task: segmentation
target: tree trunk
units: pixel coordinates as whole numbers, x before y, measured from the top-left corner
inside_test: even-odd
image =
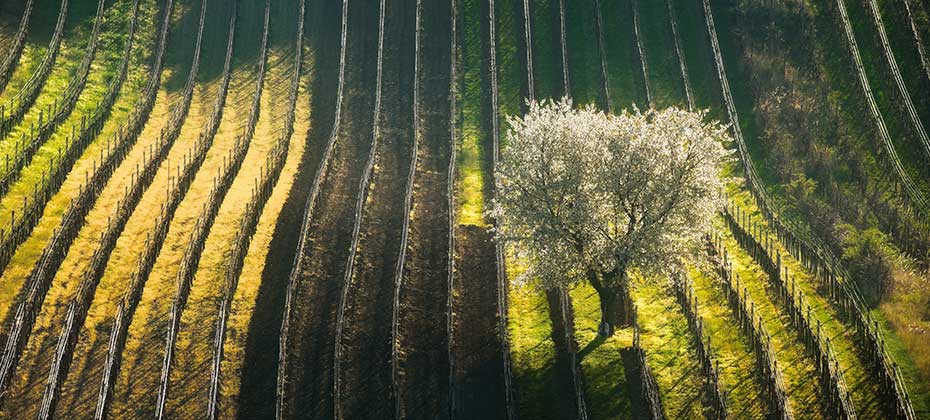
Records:
[[[609,337],[614,334],[616,327],[630,325],[632,318],[632,302],[628,292],[627,279],[625,274],[621,274],[622,277],[617,281],[607,284],[602,283],[598,275],[596,278],[588,277],[590,282],[597,292],[599,297],[601,313],[601,322],[598,328],[598,335],[605,337]]]

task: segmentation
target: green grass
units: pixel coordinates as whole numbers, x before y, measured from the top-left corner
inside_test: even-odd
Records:
[[[560,406],[572,400],[560,394],[557,385],[557,371],[555,367],[556,351],[551,337],[552,329],[545,293],[531,284],[521,284],[513,283],[509,289],[508,324],[510,335],[510,345],[518,415],[522,418],[542,419],[547,418],[556,418]],[[515,279],[523,272],[524,268],[511,252],[508,256],[508,278]]]
[[[696,107],[700,109],[709,109],[709,117],[719,121],[727,121],[721,90],[713,57],[713,53],[704,20],[701,2],[688,0],[673,0],[678,24],[682,51],[688,70]]]
[[[641,328],[641,344],[647,355],[647,360],[658,385],[665,414],[670,418],[703,418],[702,402],[704,378],[700,372],[700,366],[694,345],[694,339],[689,331],[686,319],[667,284],[663,284],[665,280],[638,276],[633,277],[632,297],[637,306],[638,318]]]
[[[464,41],[461,47],[463,70],[461,120],[461,138],[458,147],[457,162],[456,199],[460,209],[456,219],[459,224],[483,226],[487,224],[483,215],[484,210],[485,170],[483,155],[488,152],[484,149],[489,142],[488,135],[489,129],[486,117],[485,104],[491,101],[486,95],[488,60],[486,52],[486,35],[481,32],[483,27],[480,2],[476,0],[463,0]]]
[[[660,109],[672,106],[686,109],[688,105],[679,63],[675,50],[674,39],[665,0],[637,0],[639,10],[641,35],[649,70],[649,82],[655,106]]]
[[[594,0],[570,0],[565,2],[567,42],[569,61],[571,92],[574,102],[578,105],[594,104],[605,111],[607,107],[603,100],[603,86],[601,72],[601,59],[598,47],[597,29]]]
[[[819,288],[818,281],[803,266],[800,262],[789,254],[782,244],[776,241],[775,244],[782,257],[782,265],[787,267],[799,290],[804,294],[806,304],[811,306],[812,322],[820,321],[824,332],[830,339],[837,360],[844,374],[855,408],[860,416],[878,415],[880,409],[873,397],[878,391],[864,362],[858,355],[855,332],[851,327],[840,321],[842,317],[826,295],[827,291]],[[882,332],[887,342],[897,349],[893,354],[896,360],[908,374],[904,377],[909,381],[908,387],[916,394],[912,398],[916,411],[925,411],[925,387],[920,379],[912,358],[902,352],[903,347],[899,338],[888,329],[889,324],[880,310],[872,310],[872,314],[884,327]],[[766,224],[754,206],[748,193],[732,195],[742,208],[749,211],[755,221],[767,229]]]
[[[559,5],[558,0],[539,0],[531,2],[532,45],[533,51],[535,96],[537,100],[549,98],[556,99],[565,94],[562,79],[562,69],[559,22]]]
[[[694,294],[698,303],[698,314],[703,320],[704,336],[710,339],[712,359],[717,363],[720,387],[726,394],[726,400],[729,417],[743,419],[764,419],[768,411],[761,394],[762,388],[756,376],[757,369],[754,355],[749,343],[749,339],[743,332],[734,313],[730,309],[719,276],[693,267],[689,272],[694,288]]]
[[[716,225],[721,233],[736,275],[748,293],[749,299],[755,304],[755,313],[762,317],[763,327],[771,337],[772,346],[776,354],[777,364],[782,373],[789,401],[797,418],[822,418],[818,401],[816,374],[813,361],[802,345],[796,332],[791,326],[789,317],[774,301],[768,287],[768,278],[760,266],[753,261],[751,257],[742,250],[729,232],[724,228],[722,220],[718,219]]]
[[[629,0],[620,1],[602,1],[601,5],[604,24],[605,50],[607,55],[608,78],[611,101],[615,110],[630,109],[634,104],[642,110],[648,107],[645,95],[645,87],[635,42],[631,4]]]
[[[575,321],[575,332],[580,351],[582,373],[584,377],[585,392],[588,411],[591,418],[602,419],[632,419],[632,405],[623,358],[621,352],[629,349],[632,345],[632,328],[618,330],[612,337],[605,340],[597,336],[597,327],[600,320],[600,311],[598,298],[594,290],[585,282],[574,287],[570,292],[574,309]]]

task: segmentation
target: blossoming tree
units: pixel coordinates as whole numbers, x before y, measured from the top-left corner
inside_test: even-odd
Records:
[[[730,156],[722,144],[729,140],[725,126],[705,121],[705,114],[676,109],[608,115],[589,106],[575,110],[569,98],[556,102],[531,103],[527,116],[510,118],[511,129],[498,168],[498,192],[492,213],[501,221],[497,239],[512,243],[529,266],[523,277],[535,279],[543,288],[564,287],[585,280],[598,292],[601,310],[600,335],[612,335],[616,326],[629,324],[631,315],[629,277],[631,273],[667,274],[679,268],[681,257],[698,249],[700,236],[719,207],[719,191],[723,184],[721,169]]]

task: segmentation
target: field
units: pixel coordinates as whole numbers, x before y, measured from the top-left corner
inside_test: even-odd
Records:
[[[0,269],[0,418],[586,419],[930,419],[930,3],[920,0],[244,0],[11,0],[0,2]],[[494,237],[500,222],[490,212],[500,185],[495,171],[509,141],[510,117],[526,114],[529,101],[564,97],[614,113],[674,107],[705,112],[704,118],[728,124],[733,158],[726,168],[726,204],[704,231],[700,255],[683,258],[688,273],[678,279],[630,272],[634,320],[608,338],[598,334],[601,307],[591,284],[546,289],[528,273],[524,250]]]

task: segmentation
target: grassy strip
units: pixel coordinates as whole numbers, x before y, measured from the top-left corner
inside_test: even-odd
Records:
[[[23,369],[28,368],[28,373],[19,375],[10,392],[20,401],[35,401],[41,396],[42,384],[41,379],[45,378],[53,353],[50,348],[56,339],[58,328],[63,322],[62,303],[70,301],[76,292],[77,282],[52,283],[45,299],[54,303],[42,306],[38,311],[35,331],[22,356],[23,361],[18,365]],[[111,45],[102,45],[95,66],[111,72],[105,77],[94,74],[97,83],[88,87],[82,94],[79,105],[83,104],[91,108],[83,111],[89,114],[97,110],[86,101],[88,95],[96,95],[89,100],[95,101],[102,95],[108,83],[103,79],[115,77],[112,73],[113,67],[119,66],[122,46],[120,36],[112,37]],[[127,2],[124,7],[110,9],[108,17],[117,28],[107,28],[112,31],[125,29],[126,22],[121,17],[131,16],[132,2]],[[66,186],[65,191],[52,197],[46,212],[60,209],[62,201],[74,197],[75,191]],[[22,258],[26,253],[20,253],[13,261],[13,271],[32,270],[34,258]],[[40,222],[36,232],[41,234],[44,229],[50,229],[49,222],[55,223],[54,227],[58,227],[58,217],[48,217]],[[38,404],[19,404],[11,410],[34,410]],[[144,7],[139,13],[143,17],[153,12],[152,7]],[[26,417],[35,415],[17,411],[12,417]],[[56,140],[58,136],[64,136],[60,129],[51,140]],[[115,62],[103,63],[99,62],[108,59]],[[144,50],[145,45],[142,41],[139,48]],[[71,176],[83,181],[83,177]],[[152,30],[150,26],[142,30]],[[79,118],[72,114],[71,119]],[[35,252],[41,252],[40,246]]]
[[[756,378],[755,358],[747,338],[740,328],[737,320],[727,306],[726,297],[723,292],[719,277],[702,269],[692,267],[688,274],[694,286],[695,297],[698,302],[698,314],[703,319],[705,336],[710,339],[714,359],[717,365],[721,386],[726,391],[728,414],[731,418],[750,419],[766,419],[767,409],[761,394],[761,386]]]
[[[830,299],[828,290],[823,287],[818,279],[787,251],[782,243],[775,241],[774,245],[781,255],[782,265],[787,268],[796,280],[798,289],[806,295],[813,319],[822,323],[824,333],[829,337],[837,359],[850,387],[850,393],[858,413],[863,416],[880,415],[879,401],[874,398],[877,393],[874,380],[859,356],[859,350],[856,343],[855,331],[842,322],[843,317],[836,307],[839,303]],[[926,387],[920,380],[918,372],[912,358],[907,354],[901,354],[903,349],[899,338],[891,333],[885,333],[886,342],[894,358],[902,368],[909,390],[912,394],[912,402],[916,411],[921,412],[927,411],[926,401],[923,397],[927,394]],[[738,205],[750,214],[760,227],[767,230],[768,226],[758,213],[749,194],[745,192],[731,195]],[[876,308],[871,315],[879,320],[881,325],[888,325],[885,319]]]
[[[632,5],[630,0],[606,1],[601,3],[604,25],[605,51],[607,55],[608,84],[610,90],[611,102],[616,110],[631,108],[634,104],[641,109],[645,109],[649,106],[645,98],[645,82],[643,78],[634,35],[633,24]]]
[[[462,0],[464,13],[460,16],[463,21],[462,65],[463,69],[461,120],[461,142],[458,146],[457,179],[456,200],[460,207],[459,214],[455,217],[459,224],[483,226],[487,225],[484,215],[484,190],[489,187],[485,185],[485,173],[488,169],[488,164],[482,157],[490,152],[485,149],[489,143],[485,137],[490,129],[487,116],[490,105],[488,83],[487,24],[483,17],[484,3],[478,0]]]
[[[605,110],[607,106],[603,93],[600,56],[598,45],[595,5],[593,0],[566,1],[566,32],[572,97],[577,105],[593,104]]]
[[[820,407],[813,362],[798,339],[796,331],[791,328],[787,314],[776,305],[769,291],[767,276],[759,265],[754,262],[751,257],[742,250],[728,231],[720,235],[732,261],[734,273],[738,275],[750,299],[754,303],[755,313],[762,318],[764,328],[769,332],[778,363],[782,371],[789,400],[795,413],[806,413],[811,418],[823,418]],[[715,224],[720,232],[725,232],[722,220],[718,219]]]
[[[530,5],[532,32],[533,63],[535,96],[538,100],[549,98],[558,98],[565,94],[562,84],[562,67],[560,43],[559,20],[559,5],[558,0],[533,0]]]
[[[641,344],[647,353],[651,369],[658,385],[664,411],[670,418],[703,418],[703,408],[702,403],[704,379],[700,373],[700,365],[694,347],[694,337],[690,334],[686,320],[668,285],[660,283],[658,279],[634,276],[632,284],[632,298],[636,305],[641,331]]]
[[[600,319],[600,307],[596,292],[585,282],[574,287],[570,292],[575,313],[575,334],[580,349],[579,354],[583,374],[588,411],[592,418],[603,419],[633,419],[633,411],[632,396],[622,352],[628,352],[632,345],[633,335],[632,329],[621,329],[608,339],[597,336],[597,329]]]
[[[686,96],[680,68],[676,54],[672,53],[675,49],[674,40],[667,6],[665,1],[645,1],[641,0],[636,2],[639,9],[641,35],[645,53],[649,67],[649,83],[655,107],[662,109],[671,106],[687,108]]]
[[[549,419],[557,418],[561,407],[569,400],[568,396],[560,394],[560,390],[557,385],[556,352],[552,338],[552,327],[545,293],[531,284],[518,284],[512,283],[509,292],[509,314],[508,318],[511,341],[511,351],[516,394],[517,412],[520,418]],[[508,278],[517,279],[524,269],[512,253],[508,258]]]
[[[674,5],[680,34],[682,50],[687,65],[696,107],[700,109],[709,109],[709,118],[721,121],[726,121],[725,108],[708,35],[704,20],[702,7],[699,1],[681,0],[672,0]]]

